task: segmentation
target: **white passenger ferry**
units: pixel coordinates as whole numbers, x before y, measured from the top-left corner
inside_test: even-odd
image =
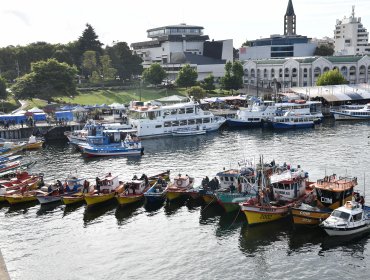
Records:
[[[131,107],[128,113],[128,121],[132,128],[136,130],[139,137],[150,137],[170,135],[174,132],[178,130],[187,128],[192,129],[196,128],[204,130],[208,132],[218,130],[221,125],[226,121],[224,117],[216,117],[210,112],[202,110],[197,102],[191,101],[189,102],[163,106],[135,106]]]
[[[335,120],[370,120],[370,103],[369,103],[365,105],[345,105],[341,106],[338,110],[332,110],[330,111],[333,116],[334,116]]]
[[[291,102],[277,103],[273,101],[266,101],[258,100],[249,107],[244,109],[238,110],[235,118],[231,118],[227,119],[227,125],[231,127],[258,127],[262,126],[264,122],[268,120],[272,120],[276,116],[281,116],[288,112],[292,112],[298,115],[307,115],[314,116],[321,119],[323,118],[322,110],[322,106],[321,102],[317,101],[313,101],[297,100]]]

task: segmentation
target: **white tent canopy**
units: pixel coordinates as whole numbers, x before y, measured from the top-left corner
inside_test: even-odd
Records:
[[[43,113],[45,112],[37,107],[33,107],[32,109],[28,110],[28,112],[37,113]]]
[[[155,101],[163,103],[175,103],[186,102],[190,99],[188,97],[184,96],[177,95],[173,95],[171,96],[165,97],[158,99],[155,100]]]
[[[71,111],[76,112],[86,112],[89,111],[81,106],[77,106]]]
[[[112,109],[125,109],[125,105],[123,104],[117,103],[113,103],[108,106]]]

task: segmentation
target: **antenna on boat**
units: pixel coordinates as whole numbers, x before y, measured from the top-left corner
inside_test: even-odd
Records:
[[[363,193],[363,197],[366,198],[365,193],[365,188],[366,190],[365,185],[365,171],[364,173],[364,183],[363,190],[364,188]]]

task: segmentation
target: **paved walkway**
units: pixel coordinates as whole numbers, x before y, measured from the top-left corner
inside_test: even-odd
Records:
[[[1,249],[0,252],[0,279],[3,280],[10,280],[10,278],[5,264],[4,260],[2,256]]]

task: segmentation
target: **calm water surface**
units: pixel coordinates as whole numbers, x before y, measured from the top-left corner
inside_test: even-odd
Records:
[[[204,206],[191,200],[180,203],[167,204],[156,209],[147,209],[141,205],[122,209],[114,202],[95,209],[86,209],[85,204],[71,208],[58,204],[46,207],[37,204],[19,207],[0,206],[0,246],[12,279],[228,279],[339,279],[367,278],[370,273],[370,236],[349,240],[328,238],[320,229],[304,228],[294,228],[289,220],[272,224],[249,227],[243,215],[226,214],[217,206]],[[359,187],[362,191],[364,178],[369,182],[366,188],[367,198],[370,199],[370,156],[369,147],[370,123],[336,123],[328,121],[315,129],[278,132],[260,129],[225,131],[193,137],[144,140],[145,154],[142,158],[119,158],[85,159],[66,143],[49,143],[43,150],[26,153],[26,157],[38,160],[32,171],[45,173],[45,181],[64,178],[68,173],[78,173],[81,177],[94,178],[108,172],[119,175],[122,180],[130,179],[135,174],[140,175],[144,172],[149,175],[170,169],[173,174],[186,173],[195,177],[198,184],[205,175],[212,176],[224,168],[237,167],[237,161],[262,155],[266,161],[286,162],[301,166],[308,171],[312,180],[331,174],[358,176]]]

